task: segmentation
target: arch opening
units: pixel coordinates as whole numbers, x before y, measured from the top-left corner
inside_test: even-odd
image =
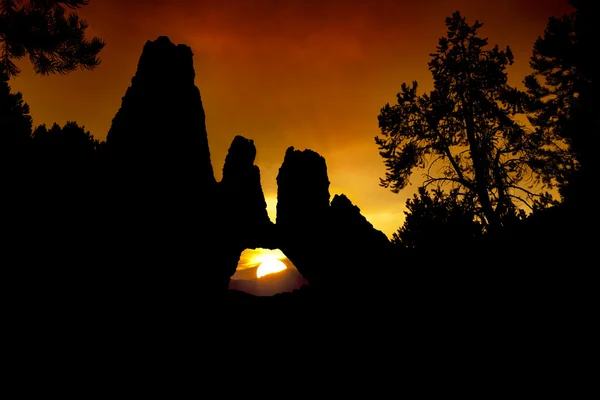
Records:
[[[237,268],[229,283],[229,289],[244,292],[256,296],[272,296],[279,293],[292,292],[300,288],[308,283],[293,264],[280,249],[274,249],[257,248],[253,249],[246,249],[241,253]]]

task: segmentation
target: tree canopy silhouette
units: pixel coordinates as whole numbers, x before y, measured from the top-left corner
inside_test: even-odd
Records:
[[[40,125],[34,130],[32,138],[34,144],[38,144],[42,146],[54,147],[71,153],[80,152],[90,154],[100,147],[100,143],[90,132],[85,130],[85,127],[79,125],[73,121],[68,121],[62,128],[55,122],[49,130],[45,124]]]
[[[473,199],[456,195],[452,192],[448,196],[438,189],[429,191],[423,187],[419,187],[418,193],[406,201],[405,222],[391,238],[394,243],[408,249],[441,248],[452,248],[458,243],[464,245],[466,241],[479,237],[482,233],[482,225],[476,220]]]
[[[41,75],[56,74],[65,74],[79,68],[92,70],[100,64],[99,53],[104,47],[105,43],[101,38],[93,37],[90,41],[84,37],[88,26],[87,22],[79,18],[76,12],[65,13],[67,9],[76,9],[89,4],[89,0],[31,0],[27,1],[9,0],[1,0],[0,5],[0,77],[8,79],[19,74],[20,70],[14,62],[28,55],[36,73]]]
[[[30,112],[28,104],[24,102],[21,92],[12,93],[8,82],[0,79],[0,149],[4,150],[9,148],[12,149],[16,146],[20,146],[28,143],[31,138],[32,128],[32,119],[29,113]]]
[[[575,11],[560,17],[549,18],[544,34],[535,41],[530,64],[534,72],[525,78],[527,93],[531,96],[529,121],[542,135],[564,140],[570,152],[564,156],[565,162],[559,170],[550,170],[546,172],[557,175],[563,188],[574,180],[573,173],[582,168],[596,168],[594,159],[597,153],[599,128],[597,111],[594,106],[595,96],[597,96],[598,66],[593,57],[597,44],[597,38],[592,19],[592,2],[584,0],[569,0]]]
[[[473,197],[475,214],[488,230],[500,227],[504,218],[514,215],[514,207],[534,207],[534,203],[541,198],[543,188],[556,184],[552,176],[539,173],[553,163],[560,162],[563,150],[541,130],[531,131],[516,117],[524,115],[527,95],[508,84],[506,68],[513,63],[513,54],[508,46],[502,51],[498,46],[488,47],[488,39],[478,36],[478,30],[483,24],[477,21],[471,24],[457,11],[446,19],[447,35],[439,39],[436,53],[431,54],[429,65],[435,88],[428,94],[417,94],[418,84],[415,80],[411,85],[403,83],[395,105],[386,104],[378,117],[381,136],[374,137],[387,168],[385,179],[380,180],[381,185],[397,193],[407,185],[414,169],[423,168],[425,177],[424,187],[434,184],[440,187],[449,183],[451,196]]]

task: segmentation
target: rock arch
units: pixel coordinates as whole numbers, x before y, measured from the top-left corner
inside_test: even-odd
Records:
[[[106,144],[108,159],[109,221],[111,243],[108,250],[117,258],[129,258],[128,263],[144,266],[141,273],[160,284],[171,281],[173,289],[189,294],[199,291],[211,293],[227,290],[231,276],[235,273],[240,255],[246,248],[281,248],[311,285],[331,285],[348,271],[349,265],[365,259],[365,254],[386,253],[389,242],[383,233],[375,230],[345,196],[335,197],[331,203],[325,158],[313,151],[288,148],[277,178],[278,190],[277,219],[275,224],[268,217],[258,166],[254,165],[256,150],[253,140],[238,135],[234,137],[224,163],[222,180],[218,183],[214,177],[200,92],[194,83],[193,53],[188,46],[172,44],[167,37],[159,37],[155,42],[148,41],[144,47],[136,73],[110,128]],[[126,275],[131,268],[120,272]]]

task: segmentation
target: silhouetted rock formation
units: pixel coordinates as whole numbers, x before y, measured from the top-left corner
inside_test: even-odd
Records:
[[[260,170],[254,163],[256,151],[253,141],[238,135],[233,140],[224,163],[222,179],[219,183],[220,195],[220,214],[223,219],[221,227],[228,238],[223,244],[221,252],[227,275],[227,279],[234,274],[242,251],[248,248],[276,248],[272,240],[274,224],[269,218],[260,179]]]
[[[330,183],[328,178],[326,162],[324,158],[315,151],[308,149],[302,151],[289,147],[286,152],[283,163],[279,170],[277,178],[278,188],[277,217],[277,225],[284,228],[302,224],[322,223],[325,219],[328,211],[330,198],[329,187]]]
[[[215,182],[210,156],[205,121],[205,115],[199,90],[194,83],[195,75],[192,49],[185,45],[175,45],[166,37],[162,36],[154,41],[148,41],[144,47],[138,65],[137,71],[122,101],[121,107],[114,118],[107,136],[107,146],[113,156],[122,162],[126,161],[141,169],[153,167],[153,173],[167,171],[170,179],[170,172],[182,167],[194,174],[198,181],[194,184],[206,185]]]
[[[149,290],[152,297],[173,298],[190,297],[220,287],[226,291],[227,282],[219,271],[220,256],[216,246],[226,238],[219,226],[219,213],[216,182],[210,158],[204,111],[199,91],[194,82],[193,54],[189,46],[173,44],[166,36],[145,43],[132,84],[127,90],[107,136],[106,149],[110,161],[107,229],[110,239],[111,259],[120,265],[119,274],[126,280],[135,281],[139,290]]]
[[[343,194],[339,195],[335,195],[331,202],[330,210],[331,218],[331,223],[339,230],[338,234],[348,237],[355,237],[355,242],[360,243],[366,242],[374,244],[376,246],[387,246],[390,242],[386,235],[379,230],[375,229],[371,223],[361,214],[359,207],[355,205],[348,199],[346,195]]]
[[[279,170],[277,178],[278,188],[277,216],[276,223],[279,241],[279,247],[294,264],[305,278],[313,285],[320,285],[324,284],[330,268],[326,258],[329,251],[328,213],[330,196],[326,162],[322,156],[311,150],[302,151],[289,147],[286,152],[283,163]]]
[[[262,189],[259,168],[254,164],[256,149],[252,140],[239,136],[233,139],[223,167],[223,178],[219,183],[214,178],[200,93],[194,82],[193,54],[189,46],[173,44],[166,36],[145,44],[134,78],[113,121],[104,146],[94,144],[89,150],[96,158],[88,165],[71,156],[65,166],[76,164],[81,167],[77,174],[67,175],[57,186],[51,178],[60,175],[50,170],[44,177],[50,187],[58,187],[66,193],[60,200],[75,198],[83,186],[72,184],[79,179],[98,188],[85,193],[106,205],[91,218],[84,219],[87,203],[80,201],[77,206],[67,205],[40,222],[39,226],[53,227],[61,224],[73,232],[58,237],[51,229],[43,231],[53,245],[41,246],[46,257],[56,248],[50,259],[78,266],[80,262],[91,268],[77,271],[79,278],[89,283],[82,291],[81,297],[100,299],[99,292],[110,291],[109,302],[123,315],[138,312],[140,307],[150,314],[157,311],[189,313],[198,296],[221,294],[225,296],[242,251],[248,248],[280,248],[314,289],[334,289],[342,284],[340,276],[355,276],[362,266],[380,266],[389,243],[383,234],[372,227],[345,196],[336,196],[331,207],[326,160],[314,151],[288,148],[277,177],[278,189],[277,224],[270,222]],[[85,132],[77,127],[72,126],[54,131],[85,138]],[[72,269],[53,273],[58,280],[74,273]],[[38,143],[43,147],[50,137],[40,130]],[[93,255],[93,245],[104,240],[104,247]],[[68,247],[69,257],[62,252],[62,245]],[[62,155],[66,160],[65,154],[54,152],[49,157]],[[106,173],[100,173],[100,166],[106,167]],[[81,156],[88,161],[87,150]]]
[[[330,205],[329,182],[325,158],[311,150],[300,151],[289,147],[277,177],[278,187],[277,219],[276,228],[279,235],[278,246],[294,264],[311,285],[330,291],[352,290],[359,281],[363,289],[367,289],[366,284],[369,274],[373,278],[370,282],[375,285],[380,278],[393,262],[393,248],[387,237],[380,231],[375,229],[345,195],[336,195]]]
[[[345,195],[335,195],[331,202],[329,219],[332,237],[330,247],[332,252],[335,256],[335,261],[340,267],[338,272],[339,280],[349,284],[353,281],[359,280],[365,285],[365,278],[374,277],[379,280],[385,273],[392,261],[392,244],[384,233],[374,228],[372,224],[360,213],[360,209],[349,200]]]
[[[225,208],[243,230],[269,227],[273,225],[269,218],[266,207],[267,207],[261,184],[260,171],[258,166],[254,165],[256,150],[253,140],[238,135],[233,140],[225,160],[221,182],[218,184],[221,190],[222,202],[228,204]],[[248,247],[261,247],[257,245]]]

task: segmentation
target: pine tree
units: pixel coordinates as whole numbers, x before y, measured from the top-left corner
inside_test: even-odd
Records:
[[[0,79],[9,79],[21,73],[14,61],[28,56],[36,73],[41,75],[56,74],[66,74],[79,68],[91,70],[95,68],[100,64],[99,53],[104,47],[105,43],[102,39],[95,37],[90,40],[86,39],[85,35],[88,24],[73,11],[67,14],[67,10],[73,10],[89,4],[89,0],[31,0],[27,1],[3,0],[0,3]]]
[[[0,148],[3,153],[2,155],[6,158],[5,152],[13,149],[18,146],[26,145],[30,141],[32,132],[32,119],[29,113],[29,108],[28,104],[24,102],[20,92],[12,93],[8,81],[0,80]]]
[[[528,130],[516,117],[523,114],[527,95],[508,84],[506,68],[513,63],[513,55],[509,47],[502,51],[498,46],[488,47],[488,39],[478,36],[478,30],[483,24],[477,21],[470,26],[458,11],[446,19],[447,35],[439,40],[437,48],[428,65],[433,77],[434,89],[428,94],[419,95],[417,81],[410,85],[403,83],[395,105],[385,104],[378,118],[381,135],[375,139],[388,171],[380,184],[396,193],[408,185],[414,169],[424,169],[424,187],[450,185],[452,196],[465,196],[474,199],[476,215],[489,231],[503,225],[502,220],[515,216],[515,208],[532,207],[544,188],[556,184],[549,176],[539,173],[560,158],[553,142],[539,132]]]
[[[577,191],[588,185],[589,179],[596,176],[597,164],[595,160],[599,143],[600,129],[597,109],[594,105],[598,90],[598,63],[593,55],[596,50],[597,38],[592,19],[594,15],[591,1],[581,0],[574,0],[569,2],[576,10],[560,17],[550,17],[544,34],[535,41],[530,64],[534,72],[525,79],[527,91],[531,98],[530,107],[530,123],[543,135],[564,140],[570,153],[563,158],[569,161],[562,169],[547,172],[559,176],[563,195]]]

